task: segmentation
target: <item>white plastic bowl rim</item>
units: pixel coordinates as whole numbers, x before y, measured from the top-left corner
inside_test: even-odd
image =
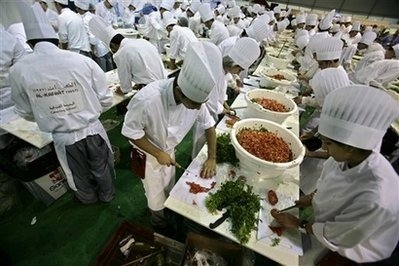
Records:
[[[281,93],[271,91],[262,89],[253,89],[255,90],[248,91],[245,96],[245,98],[249,106],[257,110],[258,111],[263,112],[267,114],[271,114],[279,116],[287,116],[295,114],[297,111],[297,106],[295,102]],[[266,98],[275,100],[280,103],[284,105],[285,107],[289,109],[289,111],[287,112],[278,112],[267,109],[263,107],[259,104],[252,101],[253,98]]]
[[[258,164],[275,169],[280,169],[282,170],[291,168],[300,164],[303,160],[305,153],[305,149],[302,144],[298,137],[293,133],[282,126],[274,122],[262,119],[244,119],[235,123],[231,131],[231,138],[232,144],[239,152],[244,154],[250,159]],[[293,154],[293,160],[283,163],[276,163],[264,160],[257,157],[253,155],[244,149],[239,143],[236,137],[237,134],[241,128],[247,128],[256,129],[265,128],[269,131],[275,133],[279,136],[279,131],[283,131],[289,135],[290,140],[283,138],[285,142],[289,145],[291,150]],[[293,149],[293,145],[297,146],[297,150],[296,155]]]

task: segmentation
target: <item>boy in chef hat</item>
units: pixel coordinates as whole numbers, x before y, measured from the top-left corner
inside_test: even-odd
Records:
[[[211,42],[217,45],[221,43],[221,42],[229,37],[229,32],[225,25],[221,22],[217,20],[215,20],[214,15],[214,11],[213,13],[209,3],[204,3],[199,6],[199,7],[198,11],[201,17],[202,22],[204,23],[207,28],[211,31],[209,37]]]
[[[373,265],[395,265],[394,256],[390,257],[398,243],[399,237],[399,224],[397,219],[399,212],[399,177],[390,163],[383,155],[373,150],[381,141],[386,131],[394,120],[398,118],[399,114],[398,102],[394,100],[384,91],[363,85],[351,85],[335,90],[328,94],[324,102],[320,120],[319,131],[324,148],[329,152],[330,158],[325,162],[321,176],[317,184],[317,192],[302,197],[295,203],[301,207],[313,205],[314,217],[313,222],[301,221],[291,214],[283,213],[275,215],[276,220],[286,228],[304,228],[308,234],[313,234],[326,247],[342,256],[358,263],[379,262]]]
[[[204,104],[208,100],[210,93],[215,85],[215,81],[222,76],[222,60],[220,52],[216,46],[209,42],[194,42],[188,47],[185,59],[181,70],[177,77],[153,82],[137,93],[129,103],[122,129],[122,134],[129,138],[134,147],[146,155],[144,176],[141,175],[147,199],[148,206],[151,212],[151,221],[156,231],[163,233],[170,233],[171,226],[164,214],[164,203],[175,182],[175,165],[179,165],[175,162],[174,149],[182,140],[196,122],[204,129],[208,146],[208,156],[198,173],[203,177],[208,178],[215,175],[216,167],[216,144],[215,123]]]
[[[43,10],[37,2],[31,6],[22,1],[17,1],[28,41],[33,48],[33,52],[16,63],[10,71],[10,82],[12,89],[12,99],[15,104],[15,111],[25,119],[36,122],[41,131],[51,133],[59,162],[66,175],[69,187],[74,190],[76,199],[86,205],[97,201],[110,202],[114,197],[115,192],[113,184],[114,170],[112,150],[105,129],[98,118],[104,108],[109,107],[113,101],[112,91],[108,88],[103,70],[91,59],[80,54],[58,49],[58,39],[54,30],[47,19]],[[96,186],[91,182],[96,180]]]

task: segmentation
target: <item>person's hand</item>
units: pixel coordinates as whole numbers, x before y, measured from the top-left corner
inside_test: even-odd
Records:
[[[166,165],[168,166],[175,165],[175,160],[171,158],[169,154],[162,151],[161,151],[156,158],[159,164],[162,165]]]
[[[210,178],[216,175],[216,159],[210,158],[208,158],[204,163],[202,167],[202,169],[200,175],[201,178]]]
[[[293,100],[296,104],[301,104],[302,102],[302,96],[296,96],[298,97],[294,97]]]
[[[312,194],[305,195],[301,197],[300,198],[300,199],[295,201],[295,204],[299,207],[303,208],[308,207],[312,205],[312,201],[314,194],[315,193],[310,193]]]
[[[271,214],[276,221],[282,226],[288,229],[296,229],[299,227],[300,223],[300,222],[299,218],[298,218],[293,215],[289,213],[278,213],[278,211],[271,211]]]
[[[236,79],[236,84],[238,88],[238,94],[240,92],[239,88],[242,88],[243,86],[243,81],[242,83],[241,79]]]
[[[311,131],[307,131],[309,132],[304,132],[302,135],[301,133],[300,140],[303,141],[310,139],[314,137],[314,133]]]
[[[172,70],[173,70],[177,69],[177,67],[175,63],[170,61],[167,63],[169,69]]]

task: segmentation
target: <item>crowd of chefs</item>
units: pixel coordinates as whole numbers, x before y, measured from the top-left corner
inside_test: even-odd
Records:
[[[228,86],[239,91],[251,65],[258,64],[265,54],[265,47],[273,45],[287,28],[292,32],[292,41],[296,48],[293,55],[298,77],[307,89],[294,100],[299,105],[316,107],[311,120],[301,131],[302,140],[320,135],[324,152],[307,153],[308,157],[323,158],[322,170],[316,181],[306,182],[302,189],[307,194],[297,201],[298,206],[314,206],[314,218],[310,221],[303,221],[289,213],[275,213],[275,219],[288,230],[303,228],[331,250],[357,263],[387,263],[398,242],[399,236],[399,182],[398,175],[386,158],[379,153],[382,138],[390,125],[399,115],[399,103],[384,91],[388,83],[399,77],[399,44],[398,31],[380,39],[374,28],[352,21],[350,16],[336,17],[334,9],[320,19],[316,14],[299,13],[294,16],[286,9],[257,4],[236,5],[235,1],[160,1],[74,0],[74,9],[67,0],[39,0],[33,4],[22,1],[16,1],[22,23],[1,26],[1,88],[1,123],[10,121],[17,116],[36,122],[41,130],[52,133],[56,152],[69,184],[79,202],[89,204],[97,201],[110,202],[116,196],[113,182],[115,175],[111,147],[107,134],[99,119],[102,110],[112,104],[113,92],[108,88],[104,72],[117,68],[120,85],[114,93],[125,94],[134,89],[138,91],[128,104],[121,134],[128,138],[145,163],[145,169],[140,173],[154,229],[165,233],[170,227],[163,205],[175,182],[175,162],[174,149],[193,127],[194,133],[193,157],[197,155],[203,144],[207,143],[207,158],[202,166],[201,177],[208,178],[216,175],[216,139],[215,126],[220,116],[234,111],[226,103]],[[139,31],[143,38],[135,39],[126,38],[115,30],[118,26]],[[168,79],[161,55],[166,48],[169,59],[167,69],[181,68],[174,77]],[[12,137],[2,130],[0,148],[6,147]],[[363,56],[356,65],[352,59],[357,52]],[[308,177],[302,174],[301,181]]]

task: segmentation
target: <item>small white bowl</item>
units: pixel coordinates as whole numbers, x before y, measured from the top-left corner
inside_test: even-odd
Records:
[[[256,183],[264,179],[269,179],[276,178],[283,174],[287,170],[300,164],[303,160],[305,153],[305,149],[298,137],[293,133],[282,126],[271,121],[260,119],[244,119],[235,123],[230,134],[232,144],[235,149],[236,155],[239,160],[240,169],[249,173],[246,179],[252,179],[250,183]],[[251,154],[242,147],[239,143],[236,136],[239,131],[244,128],[259,129],[264,128],[271,132],[275,133],[285,141],[291,149],[293,157],[291,161],[283,163],[275,163],[261,159]]]
[[[285,119],[292,115],[296,114],[298,110],[297,104],[291,99],[280,93],[268,90],[260,89],[253,89],[255,90],[248,91],[245,96],[245,99],[249,107],[246,109],[245,116],[248,118],[257,118],[269,120],[280,124],[284,122]],[[275,100],[280,103],[283,104],[288,111],[286,112],[277,112],[263,108],[261,105],[252,101],[255,98],[265,98]]]
[[[268,70],[264,70],[259,74],[261,74],[260,81],[259,85],[262,87],[269,88],[274,88],[281,85],[285,86],[289,86],[290,85],[294,82],[296,81],[296,77],[283,71],[271,69],[266,69]],[[284,79],[280,80],[274,78],[272,77],[278,74],[284,76]]]
[[[277,57],[273,55],[269,54],[267,54],[266,57],[266,61],[268,65],[276,68],[277,69],[286,69],[288,66],[290,62],[290,60],[289,59],[285,59],[281,57],[282,55],[280,54],[280,57]]]

